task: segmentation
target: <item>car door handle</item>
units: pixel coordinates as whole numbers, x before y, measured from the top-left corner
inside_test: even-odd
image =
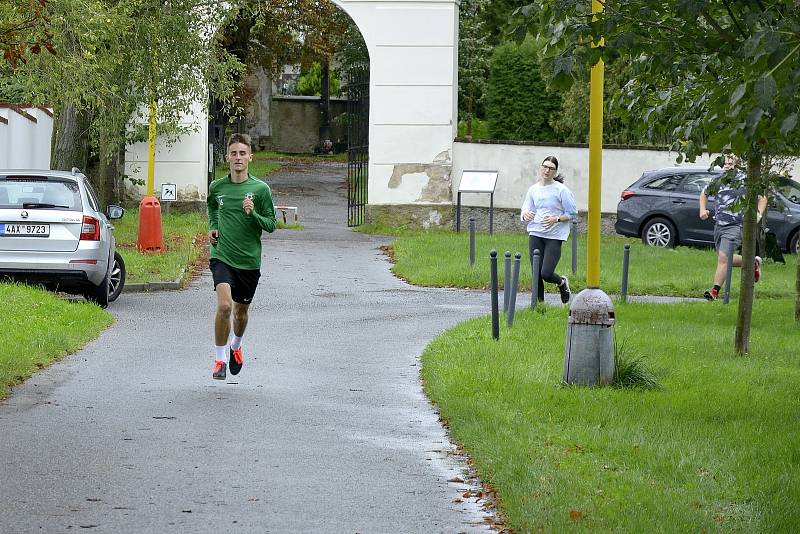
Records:
[[[673,203],[678,204],[684,204],[687,202],[684,200],[672,200]]]

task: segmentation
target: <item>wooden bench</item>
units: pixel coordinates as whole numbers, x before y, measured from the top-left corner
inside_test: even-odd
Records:
[[[298,208],[294,206],[275,206],[275,210],[282,212],[282,218],[285,225],[287,222],[287,212],[292,211],[294,216],[294,223],[297,224],[298,222]]]

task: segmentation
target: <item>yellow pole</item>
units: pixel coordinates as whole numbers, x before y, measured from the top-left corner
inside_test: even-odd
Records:
[[[150,110],[148,138],[148,164],[147,187],[147,196],[150,197],[154,196],[154,179],[155,157],[156,131],[156,114],[157,110],[155,100],[150,102]]]
[[[600,288],[600,244],[601,210],[602,155],[604,62],[601,60],[591,68],[590,89],[590,124],[589,147],[589,180],[588,213],[587,264],[587,287],[596,289]],[[592,0],[592,13],[600,13],[603,9],[601,2],[597,0]],[[593,46],[602,46],[603,40]]]

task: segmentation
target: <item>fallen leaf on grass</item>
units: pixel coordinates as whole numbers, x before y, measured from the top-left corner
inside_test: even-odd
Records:
[[[570,520],[574,521],[578,521],[584,517],[584,513],[579,511],[577,511],[573,510],[569,512]]]

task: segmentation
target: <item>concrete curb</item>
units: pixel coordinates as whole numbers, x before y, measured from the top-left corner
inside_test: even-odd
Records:
[[[174,281],[163,281],[139,283],[127,284],[127,282],[123,288],[122,293],[133,293],[157,291],[172,290],[177,290],[181,289],[181,283],[186,272],[185,267]]]

